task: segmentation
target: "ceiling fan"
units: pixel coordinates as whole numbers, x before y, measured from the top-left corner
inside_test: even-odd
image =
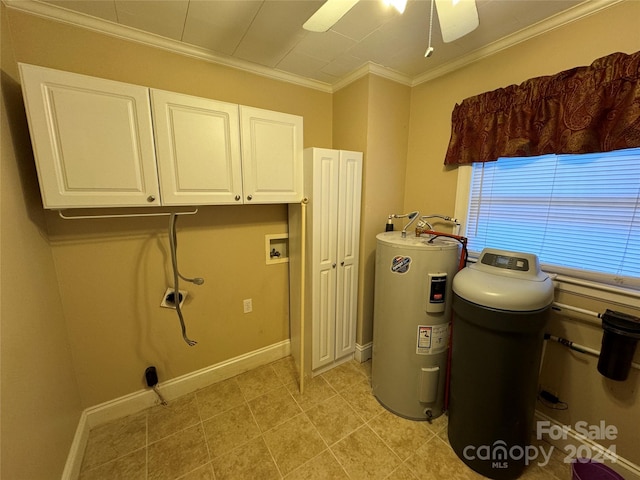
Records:
[[[431,12],[430,23],[433,19],[433,6],[435,2],[444,43],[451,42],[469,33],[479,26],[479,20],[475,0],[431,0]],[[326,32],[361,0],[327,0],[303,25],[304,29],[314,32]],[[392,5],[399,13],[403,13],[407,0],[383,0],[388,4]],[[433,51],[431,44],[431,23],[429,29],[429,46],[425,56],[430,56]]]

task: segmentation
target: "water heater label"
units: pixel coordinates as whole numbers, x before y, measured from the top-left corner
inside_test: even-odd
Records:
[[[442,324],[438,325],[418,325],[417,340],[416,353],[422,355],[438,354],[447,350],[449,342],[449,338],[450,324]]]
[[[396,256],[392,259],[391,270],[393,273],[404,274],[408,272],[410,267],[411,261],[411,257],[400,256]]]

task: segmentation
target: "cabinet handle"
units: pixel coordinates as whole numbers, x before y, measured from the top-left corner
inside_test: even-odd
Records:
[[[236,195],[235,198],[236,201],[240,201],[241,200],[241,196],[240,195]]]
[[[153,195],[149,195],[147,198],[147,201],[150,203],[154,202],[156,199],[157,198]]]
[[[341,261],[341,266],[344,266],[345,264],[344,260],[342,263]]]
[[[247,198],[247,200],[251,201],[253,197],[251,196],[253,195],[248,195]]]
[[[336,266],[336,263],[333,263],[332,265],[332,269],[333,267],[335,270]]]

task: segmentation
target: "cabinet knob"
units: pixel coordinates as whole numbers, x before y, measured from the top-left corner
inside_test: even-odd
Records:
[[[248,195],[247,198],[247,200],[251,201],[253,197],[251,196],[253,195]]]
[[[241,196],[240,195],[236,195],[235,198],[236,201],[240,201],[241,200]]]
[[[156,199],[157,198],[153,195],[149,195],[147,198],[147,201],[150,203],[154,202]]]
[[[333,263],[332,265],[332,269],[333,267],[335,270],[336,266],[336,263]]]
[[[341,266],[344,266],[345,264],[344,260],[342,263],[341,261]]]

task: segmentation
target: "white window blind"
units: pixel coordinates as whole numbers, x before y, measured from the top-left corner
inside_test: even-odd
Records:
[[[640,148],[606,153],[575,155],[552,155],[522,158],[501,158],[496,162],[476,163],[473,167],[466,234],[471,252],[479,252],[485,247],[490,247],[537,254],[546,270],[633,288],[640,288]]]

